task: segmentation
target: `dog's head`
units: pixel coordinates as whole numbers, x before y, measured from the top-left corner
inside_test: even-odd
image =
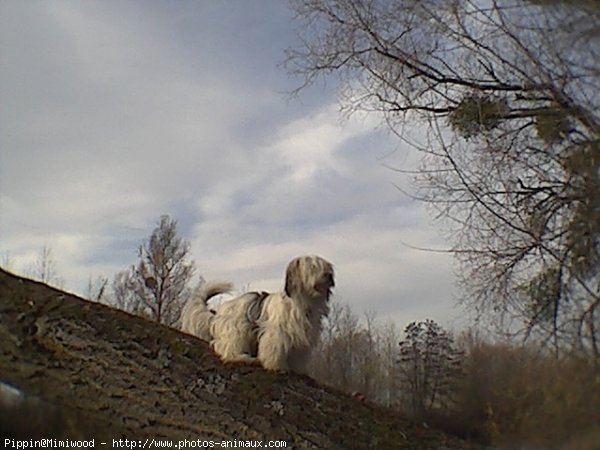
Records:
[[[319,256],[302,256],[294,259],[289,263],[286,271],[285,292],[289,297],[294,297],[298,295],[314,298],[324,298],[328,300],[331,294],[332,289],[335,285],[334,280],[334,272],[332,264]]]

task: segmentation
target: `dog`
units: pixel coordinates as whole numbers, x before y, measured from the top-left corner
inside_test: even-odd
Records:
[[[208,282],[197,297],[186,304],[182,312],[181,322],[183,331],[210,342],[212,347],[224,362],[259,363],[267,370],[282,372],[306,373],[311,350],[316,344],[321,333],[322,319],[329,314],[329,299],[335,286],[333,264],[318,256],[302,256],[294,259],[287,265],[284,289],[277,293],[250,292],[223,303],[216,312],[208,309],[207,302],[211,297],[232,291],[232,284],[227,282]]]

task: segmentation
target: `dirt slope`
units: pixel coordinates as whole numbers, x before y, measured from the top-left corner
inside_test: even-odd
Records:
[[[19,389],[24,395],[7,394],[7,385],[0,392],[0,438],[32,438],[41,437],[95,439],[97,444],[103,440],[110,444],[99,448],[111,448],[111,439],[188,439],[286,441],[287,448],[352,449],[468,449],[467,445],[434,430],[420,428],[382,408],[355,400],[300,376],[271,374],[257,367],[223,365],[202,341],[174,330],[99,304],[93,303],[33,281],[14,276],[0,269],[0,381]]]

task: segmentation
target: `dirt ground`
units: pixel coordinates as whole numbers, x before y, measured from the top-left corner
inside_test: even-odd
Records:
[[[95,440],[96,448],[111,448],[113,440],[128,439],[148,446],[146,439],[231,441],[236,440],[281,441],[285,441],[288,449],[470,449],[470,445],[435,430],[418,426],[381,407],[355,400],[344,394],[322,386],[308,378],[295,375],[269,373],[259,367],[223,365],[202,340],[97,303],[90,302],[40,283],[15,276],[0,269],[0,381],[5,383],[0,392],[0,439],[61,438]]]

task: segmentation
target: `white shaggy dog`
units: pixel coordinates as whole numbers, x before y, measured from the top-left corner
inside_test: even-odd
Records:
[[[217,311],[209,311],[205,302],[212,296],[231,291],[231,283],[223,282],[208,282],[199,296],[186,304],[182,313],[182,330],[211,342],[213,348],[224,362],[260,362],[265,369],[279,371],[291,371],[306,374],[308,359],[311,351],[317,342],[322,326],[321,321],[329,312],[328,302],[334,283],[334,273],[332,264],[319,256],[302,256],[291,261],[287,267],[284,291],[274,293],[252,292],[223,303]]]

